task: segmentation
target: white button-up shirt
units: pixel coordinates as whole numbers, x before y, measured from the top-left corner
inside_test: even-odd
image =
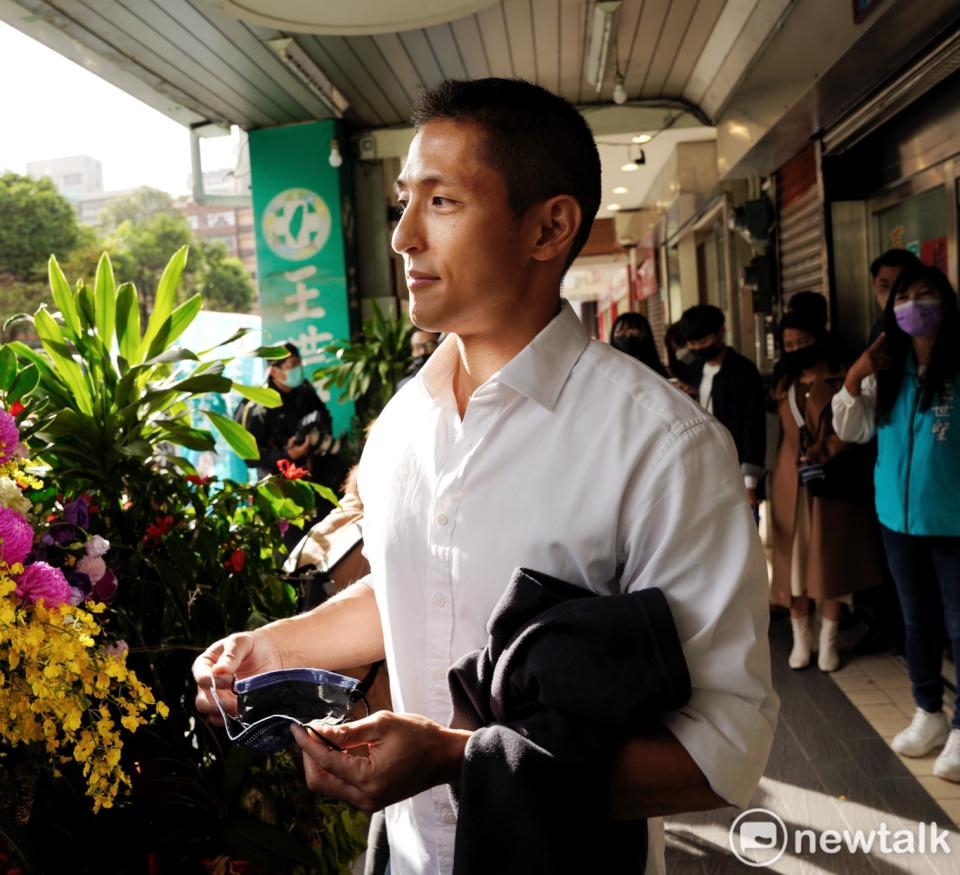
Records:
[[[520,353],[474,392],[461,421],[451,386],[459,357],[455,339],[447,338],[416,377],[389,402],[372,431],[361,462],[359,484],[365,510],[365,547],[382,622],[394,710],[421,714],[446,725],[452,713],[445,673],[457,659],[487,643],[487,621],[517,566],[526,566],[605,595],[659,586],[671,607],[692,679],[693,695],[688,705],[664,720],[722,798],[746,805],[764,769],[779,707],[770,676],[766,566],[732,442],[726,430],[690,400],[637,361],[589,338],[566,302],[557,316]],[[386,809],[392,875],[452,872],[455,820],[446,787],[438,787]],[[647,872],[663,871],[662,824],[652,820]]]

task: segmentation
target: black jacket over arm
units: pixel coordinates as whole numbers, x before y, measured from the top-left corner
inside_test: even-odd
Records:
[[[448,675],[454,709],[452,727],[474,730],[465,750],[459,785],[451,788],[458,814],[453,875],[548,875],[642,872],[646,857],[646,821],[610,821],[608,775],[610,755],[627,737],[655,721],[661,713],[681,707],[690,699],[690,680],[671,613],[661,590],[651,589],[628,594],[599,597],[582,588],[533,571],[518,569],[490,619],[488,646],[461,659]]]
[[[742,473],[746,476],[763,477],[766,455],[766,422],[767,392],[762,378],[755,364],[728,346],[720,370],[714,377],[712,389],[713,415],[730,431],[736,446]],[[703,367],[701,362],[691,368],[691,386],[698,387],[701,380]]]

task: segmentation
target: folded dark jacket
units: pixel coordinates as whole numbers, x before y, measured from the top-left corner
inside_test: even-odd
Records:
[[[628,594],[599,597],[582,588],[531,570],[518,569],[490,618],[487,647],[464,657],[451,668],[448,677],[454,708],[451,727],[474,730],[466,748],[459,784],[450,788],[458,814],[453,875],[547,875],[643,872],[647,840],[646,821],[610,821],[608,775],[611,754],[626,738],[654,722],[664,712],[682,707],[690,698],[690,680],[673,619],[663,593],[654,588]]]

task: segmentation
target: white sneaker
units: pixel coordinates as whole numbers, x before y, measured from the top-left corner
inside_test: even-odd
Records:
[[[933,772],[937,777],[954,782],[960,782],[960,730],[954,728],[950,733],[943,750],[935,762]]]
[[[909,726],[896,735],[891,744],[892,749],[903,756],[914,757],[922,757],[945,742],[950,734],[950,727],[946,717],[943,712],[932,713],[918,708]]]

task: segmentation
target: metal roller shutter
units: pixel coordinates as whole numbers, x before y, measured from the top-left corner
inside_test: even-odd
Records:
[[[810,144],[777,172],[778,214],[778,243],[781,289],[785,301],[796,291],[809,290],[825,294],[824,269],[825,246],[822,204],[817,169],[816,145]]]

